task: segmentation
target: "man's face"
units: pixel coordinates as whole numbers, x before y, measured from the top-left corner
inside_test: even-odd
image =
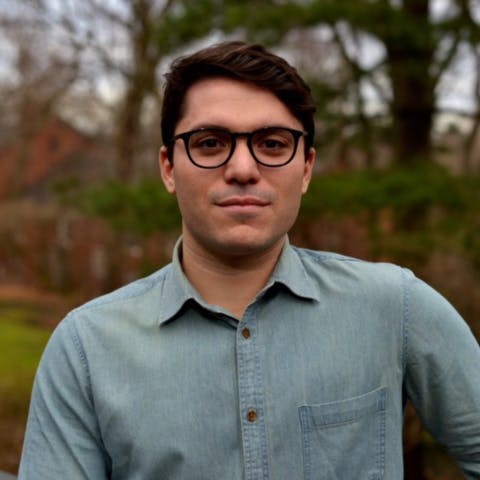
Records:
[[[274,168],[258,164],[252,156],[247,146],[246,138],[239,137],[233,155],[225,165],[210,170],[197,167],[188,158],[184,142],[178,138],[173,149],[173,166],[168,162],[165,146],[160,151],[160,164],[163,181],[168,191],[176,195],[182,216],[184,244],[206,254],[217,256],[232,256],[261,253],[282,244],[286,234],[293,224],[297,216],[302,195],[306,192],[310,180],[314,158],[314,150],[310,152],[306,161],[304,151],[304,138],[300,139],[296,154],[290,163],[281,167]],[[303,131],[301,123],[289,112],[288,108],[269,91],[235,80],[224,78],[204,79],[190,87],[185,97],[184,114],[177,125],[175,135],[203,127],[222,127],[234,132],[246,132],[269,126],[281,126]]]

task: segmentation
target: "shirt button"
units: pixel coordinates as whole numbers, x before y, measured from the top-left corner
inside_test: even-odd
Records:
[[[242,335],[245,339],[249,339],[250,337],[250,330],[248,328],[244,328],[242,331]]]
[[[254,410],[249,410],[247,414],[247,418],[249,422],[255,422],[257,419],[257,412]]]

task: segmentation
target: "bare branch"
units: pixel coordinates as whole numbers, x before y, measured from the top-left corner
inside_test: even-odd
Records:
[[[368,69],[363,68],[358,61],[354,60],[348,53],[346,44],[337,26],[336,25],[332,27],[334,38],[338,46],[343,60],[348,64],[352,71],[356,82],[357,82],[362,78],[367,77],[369,81],[381,100],[389,105],[390,101],[382,86],[377,81],[374,74],[385,64],[385,59],[382,60]],[[357,44],[359,44],[359,34],[356,29],[352,28],[352,38],[356,40]]]
[[[453,60],[457,53],[460,44],[461,38],[460,34],[456,33],[455,32],[453,40],[447,52],[444,57],[436,66],[436,72],[432,75],[433,89],[438,84],[441,78],[445,72],[451,65]]]

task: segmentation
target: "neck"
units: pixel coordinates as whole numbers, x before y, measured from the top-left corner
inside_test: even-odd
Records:
[[[216,254],[212,254],[195,246],[184,240],[182,247],[182,265],[186,276],[204,300],[208,303],[220,306],[230,312],[238,318],[242,317],[246,309],[267,282],[273,271],[285,242],[285,237],[271,247],[261,252],[244,255],[228,256],[220,256]]]

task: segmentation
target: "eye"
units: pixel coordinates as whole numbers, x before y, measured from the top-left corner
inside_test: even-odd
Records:
[[[266,149],[273,149],[284,148],[285,146],[285,141],[282,141],[282,139],[271,138],[268,138],[264,139],[262,144],[258,145]]]
[[[222,150],[230,147],[230,136],[226,132],[205,130],[203,131],[197,132],[190,137],[189,148],[204,151],[213,151]]]
[[[210,138],[206,138],[197,142],[196,142],[195,146],[199,148],[218,148],[223,146],[223,145],[219,138],[211,137]]]
[[[292,134],[288,130],[276,129],[270,129],[258,132],[253,139],[254,148],[265,154],[281,154],[291,149],[293,144],[293,139]]]

